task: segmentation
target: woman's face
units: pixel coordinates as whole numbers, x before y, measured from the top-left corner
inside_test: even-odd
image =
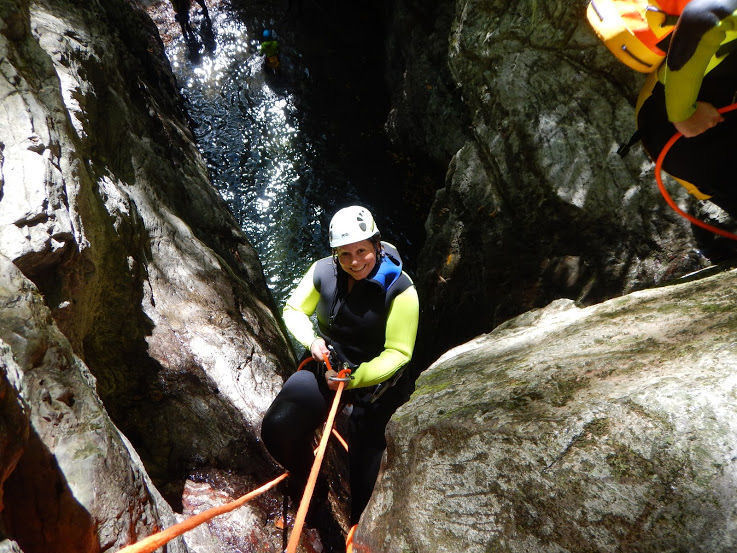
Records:
[[[376,262],[376,255],[373,243],[369,240],[364,240],[346,245],[337,248],[337,258],[342,269],[355,280],[360,280],[365,278],[370,274],[374,267]]]

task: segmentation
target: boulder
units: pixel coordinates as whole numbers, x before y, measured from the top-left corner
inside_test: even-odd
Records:
[[[14,538],[1,543],[0,550],[16,551],[19,546],[27,553],[48,551],[92,553],[118,549],[175,522],[172,511],[150,481],[138,457],[110,419],[95,390],[95,378],[72,350],[70,343],[54,323],[39,291],[5,256],[0,256],[0,335],[2,398],[0,406],[3,424],[16,422],[16,432],[3,432],[0,470],[4,483],[4,508],[0,514],[3,531]],[[187,551],[178,538],[168,548],[175,553]]]
[[[411,400],[397,411],[388,428],[388,445],[383,472],[356,534],[357,551],[452,552],[650,552],[679,551],[725,553],[737,548],[737,303],[737,272],[731,271],[697,281],[642,291],[586,308],[564,299],[514,318],[492,331],[446,353],[421,375]]]

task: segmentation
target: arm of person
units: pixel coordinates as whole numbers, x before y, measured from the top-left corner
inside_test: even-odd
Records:
[[[678,128],[686,136],[694,136],[713,126],[720,121],[721,117],[713,106],[702,102],[697,104],[697,99],[707,67],[723,41],[727,32],[737,28],[737,0],[692,0],[684,9],[672,38],[668,53],[664,76],[665,90],[665,102],[669,120],[678,127],[681,122],[683,129]]]
[[[313,264],[288,299],[283,310],[283,318],[287,328],[297,341],[309,349],[314,341],[318,338],[311,321],[309,317],[314,313],[320,297],[319,292],[315,287],[313,279],[316,264]]]
[[[367,362],[362,363],[354,373],[354,379],[349,382],[346,387],[351,389],[376,385],[388,379],[400,368],[410,360],[414,349],[418,324],[419,312],[419,302],[415,286],[411,286],[395,297],[390,307],[386,325],[384,350],[375,358]]]

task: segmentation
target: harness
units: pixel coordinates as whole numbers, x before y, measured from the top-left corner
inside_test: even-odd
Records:
[[[362,403],[373,404],[400,380],[406,367],[406,365],[397,370],[389,379],[374,386],[363,389],[353,390],[347,390],[344,395],[347,404],[358,403]],[[330,352],[329,361],[334,370],[349,369],[349,372],[354,371],[357,366],[349,362],[341,357],[332,345],[327,345]],[[315,361],[311,356],[307,356],[299,365],[298,370],[301,370],[312,362],[316,363],[318,372],[317,376],[323,376],[326,369],[326,365]],[[352,376],[346,376],[343,380],[348,381],[354,378]],[[363,390],[363,394],[359,395],[360,390]],[[369,391],[372,393],[366,397]]]

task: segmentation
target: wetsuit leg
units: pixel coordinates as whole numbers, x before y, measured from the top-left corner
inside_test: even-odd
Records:
[[[358,523],[359,519],[369,500],[380,468],[381,460],[386,444],[384,433],[387,420],[382,420],[374,406],[354,405],[350,420],[350,477],[351,499],[351,525]]]
[[[351,525],[357,524],[372,494],[380,468],[383,454],[386,447],[385,428],[394,412],[409,396],[406,385],[410,375],[406,372],[401,379],[373,404],[360,401],[354,404],[349,423],[350,453],[351,519]]]
[[[679,139],[667,155],[663,165],[666,172],[693,184],[704,193],[712,196],[711,201],[737,217],[737,181],[733,156],[734,145],[737,140],[737,114],[728,114],[725,121],[696,137]],[[658,82],[650,96],[643,104],[638,115],[638,127],[642,135],[643,146],[654,161],[666,143],[677,131],[667,118],[665,103],[664,86]],[[734,103],[737,90],[737,55],[731,54],[704,78],[698,99],[710,103],[718,108]]]
[[[262,422],[261,436],[268,451],[278,462],[290,472],[289,488],[296,493],[303,489],[313,461],[312,442],[315,430],[326,420],[332,399],[331,393],[322,379],[309,370],[302,370],[295,373],[287,380],[267,411]]]

